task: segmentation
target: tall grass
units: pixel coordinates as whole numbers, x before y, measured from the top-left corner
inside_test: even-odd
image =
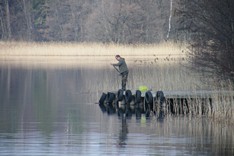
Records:
[[[160,43],[162,44],[136,45],[121,45],[111,44],[89,43],[70,43],[60,42],[62,43],[54,42],[44,42],[40,43],[30,42],[0,42],[0,64],[3,65],[9,63],[11,60],[11,65],[22,66],[28,65],[37,67],[38,65],[42,66],[51,67],[75,67],[81,64],[86,64],[86,67],[93,67],[93,61],[99,61],[98,67],[105,66],[107,65],[103,61],[103,59],[108,60],[105,58],[110,57],[107,59],[113,61],[114,56],[117,54],[121,55],[127,59],[137,59],[148,58],[153,58],[160,60],[167,59],[173,56],[173,58],[179,58],[185,55],[182,50],[181,46],[175,44],[170,42]],[[111,63],[110,61],[107,63]]]
[[[118,54],[128,56],[136,56],[140,55],[140,56],[144,55],[145,56],[160,55],[173,54],[178,55],[182,54],[181,47],[175,44],[176,43],[167,42],[159,44],[140,45],[121,45],[111,44],[89,43],[73,43],[59,42],[61,43],[55,42],[44,42],[40,43],[30,42],[0,42],[0,56],[57,56],[93,56],[114,55]]]

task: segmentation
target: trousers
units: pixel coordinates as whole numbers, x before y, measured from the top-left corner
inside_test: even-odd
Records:
[[[128,77],[128,72],[123,72],[125,73],[121,73],[122,79],[122,89],[125,90],[126,90],[126,85]]]

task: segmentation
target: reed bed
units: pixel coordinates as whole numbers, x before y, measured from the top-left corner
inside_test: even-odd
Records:
[[[0,56],[57,56],[112,56],[117,54],[127,56],[137,56],[168,55],[168,54],[175,55],[180,55],[184,53],[181,50],[181,46],[171,42],[166,42],[158,44],[152,44],[144,45],[140,44],[136,45],[120,45],[112,44],[90,43],[83,43],[51,42],[43,42],[39,43],[31,42],[0,42]]]
[[[99,61],[98,67],[106,66],[106,62],[111,63],[109,60],[113,61],[114,56],[117,54],[124,56],[126,59],[131,60],[145,61],[143,57],[146,59],[153,58],[158,61],[162,60],[171,59],[171,58],[176,59],[186,56],[182,49],[182,46],[174,43],[168,42],[158,44],[140,45],[121,45],[111,44],[89,43],[84,43],[48,42],[43,42],[39,43],[31,42],[0,42],[0,65],[3,66],[9,64],[17,67],[21,66],[26,67],[31,66],[36,67],[57,68],[55,67],[64,68],[62,67],[71,68],[75,68],[83,63],[87,67],[93,68],[93,61]]]

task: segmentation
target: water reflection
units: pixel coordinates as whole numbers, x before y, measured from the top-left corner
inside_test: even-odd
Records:
[[[114,90],[119,87],[115,80],[117,75],[108,67],[99,69],[82,67],[72,68],[29,68],[20,68],[8,66],[6,67],[0,67],[0,155],[105,155],[168,155],[234,155],[234,136],[233,127],[219,122],[219,124],[212,122],[206,118],[202,119],[193,117],[168,116],[161,122],[157,118],[153,117],[149,120],[143,115],[137,118],[133,117],[129,118],[120,117],[115,113],[102,113],[107,111],[101,109],[96,103],[103,92],[107,92],[109,89]],[[145,77],[139,73],[144,73],[144,68],[139,68],[135,69],[132,65],[132,71],[138,71],[138,81],[146,78],[150,83],[155,79]],[[129,86],[135,88],[140,82],[130,82]],[[129,78],[133,80],[133,73]]]
[[[121,124],[119,134],[119,138],[118,143],[121,147],[122,146],[126,145],[127,136],[128,132],[128,127],[126,119],[126,117],[125,117],[120,120],[122,121]]]

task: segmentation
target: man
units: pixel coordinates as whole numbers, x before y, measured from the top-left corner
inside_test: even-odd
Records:
[[[116,55],[115,57],[118,62],[117,64],[112,64],[115,68],[117,65],[119,69],[118,71],[122,77],[122,89],[125,90],[126,90],[126,84],[128,76],[128,68],[124,58],[123,59],[120,55]]]

